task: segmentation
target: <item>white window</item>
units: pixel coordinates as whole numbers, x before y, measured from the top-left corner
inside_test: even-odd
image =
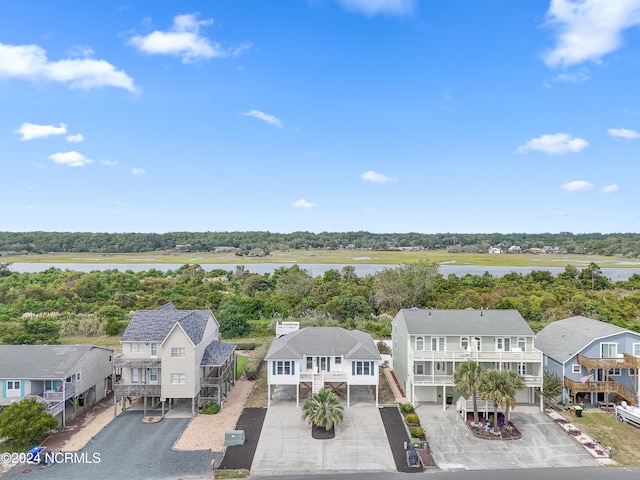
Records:
[[[461,350],[464,351],[468,350],[469,345],[469,341],[468,337],[461,337],[460,342]]]
[[[72,383],[72,377],[67,377],[65,381],[67,383]]]
[[[179,385],[186,384],[186,374],[182,373],[172,373],[171,376],[171,384],[175,385]]]
[[[50,390],[55,390],[55,380],[45,380],[44,383],[44,389],[45,391]]]
[[[444,337],[432,337],[431,340],[431,349],[434,351],[443,351],[447,348],[445,348],[446,344],[446,338]]]
[[[581,365],[577,364],[572,364],[572,373],[577,374],[581,373]]]
[[[139,383],[140,381],[139,369],[137,368],[133,368],[131,374],[132,372],[132,383]]]
[[[609,369],[609,373],[608,371],[609,376],[620,376],[621,374],[621,369],[619,368],[612,368],[614,369]]]
[[[526,339],[522,337],[519,337],[517,340],[517,344],[519,349],[523,352],[526,351]]]
[[[186,348],[184,347],[172,347],[171,350],[171,357],[174,358],[185,358],[186,356]]]
[[[81,379],[81,372],[77,372],[76,377],[76,382],[79,382]]]
[[[21,381],[17,380],[15,381],[6,381],[6,397],[20,397],[21,387]]]
[[[617,356],[617,343],[614,343],[604,342],[602,343],[601,344],[601,358],[616,358]]]
[[[510,351],[510,338],[506,337],[505,338],[499,337],[497,338],[496,339],[496,351]]]
[[[636,356],[640,356],[640,343],[633,343],[632,347],[633,355]]]
[[[149,383],[154,385],[158,383],[158,368],[151,368],[149,374]]]
[[[341,357],[335,357],[334,360],[335,365],[338,366],[336,365],[341,365]]]
[[[527,373],[527,365],[525,364],[520,363],[519,365],[518,363],[518,374],[522,376],[526,375]]]
[[[290,375],[292,374],[291,361],[277,361],[276,364],[276,374],[281,375]]]
[[[355,364],[355,375],[369,375],[372,373],[370,367],[370,362],[360,361],[354,362]]]
[[[415,364],[415,374],[418,375],[424,375],[424,363],[420,362]]]
[[[421,351],[424,350],[424,337],[416,337],[415,345],[417,351]]]
[[[156,343],[151,343],[150,346],[150,357],[153,358],[157,358],[158,356],[158,344]]]
[[[130,346],[130,353],[139,353],[142,351],[142,347],[140,343],[131,343]]]
[[[306,357],[306,369],[309,370],[313,370],[313,357]]]

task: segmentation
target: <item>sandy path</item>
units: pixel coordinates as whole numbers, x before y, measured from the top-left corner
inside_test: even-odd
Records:
[[[109,408],[106,408],[101,412],[90,418],[87,418],[79,430],[72,435],[62,446],[61,451],[77,451],[83,448],[90,441],[107,425],[114,419],[113,407]],[[122,412],[118,409],[118,414]]]
[[[237,381],[223,404],[223,409],[216,415],[199,415],[191,421],[174,446],[174,450],[208,450],[219,452],[224,450],[224,438],[226,430],[233,430],[244,407],[247,398],[254,384],[244,377]]]

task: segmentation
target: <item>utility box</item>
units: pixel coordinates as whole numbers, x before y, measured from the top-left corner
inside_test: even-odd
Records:
[[[246,439],[244,430],[229,430],[225,432],[224,446],[244,445]]]

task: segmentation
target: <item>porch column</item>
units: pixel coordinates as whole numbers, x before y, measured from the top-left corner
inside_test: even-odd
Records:
[[[268,399],[268,406],[270,406],[271,396],[271,384],[268,384],[268,393],[267,391]]]
[[[147,395],[143,396],[143,417],[146,417],[147,415]]]
[[[67,379],[63,380],[63,402],[62,421],[62,425],[66,427],[66,380]]]
[[[117,396],[114,390],[114,419],[117,415]]]
[[[446,388],[443,384],[442,389],[442,401],[443,411],[446,411]]]
[[[375,388],[375,405],[377,409],[378,407],[378,399],[379,389],[379,385],[376,385]]]
[[[197,395],[192,398],[192,415],[190,416],[195,417],[196,415],[196,409],[195,405],[196,403]]]
[[[350,384],[347,383],[347,407],[351,406],[350,405]]]
[[[299,400],[300,386],[298,383],[296,386],[296,406],[299,407]]]

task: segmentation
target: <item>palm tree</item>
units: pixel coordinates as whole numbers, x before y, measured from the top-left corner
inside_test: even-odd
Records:
[[[303,405],[303,413],[301,418],[310,422],[315,427],[324,427],[326,431],[332,430],[336,424],[343,420],[343,407],[338,396],[331,392],[330,388],[324,388],[317,393],[310,396]]]
[[[481,398],[493,403],[494,409],[494,416],[493,431],[497,432],[497,410],[500,403],[505,396],[506,384],[504,377],[501,371],[494,370],[486,372],[483,377],[480,390],[480,394]]]
[[[459,364],[453,375],[453,379],[455,383],[454,390],[468,392],[472,395],[474,414],[474,423],[479,424],[477,401],[477,394],[481,386],[481,381],[486,371],[482,365],[473,361],[468,361],[463,363]]]
[[[504,379],[506,388],[505,389],[504,395],[500,403],[505,406],[505,422],[510,421],[510,410],[516,407],[516,397],[517,391],[523,388],[526,386],[523,378],[514,371],[503,371]]]

